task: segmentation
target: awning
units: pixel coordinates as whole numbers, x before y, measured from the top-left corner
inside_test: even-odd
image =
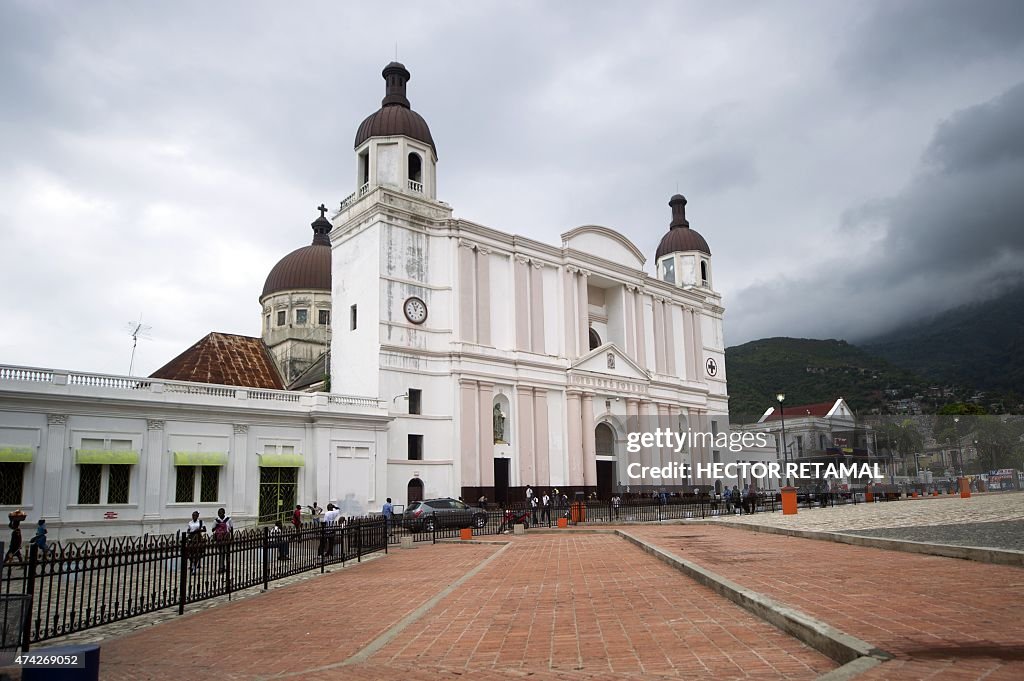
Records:
[[[304,458],[302,454],[261,454],[259,457],[259,467],[304,467]]]
[[[197,452],[175,451],[173,453],[175,466],[226,466],[228,462],[228,452]]]
[[[75,464],[138,464],[139,460],[139,452],[132,450],[123,450],[119,451],[107,450],[92,450],[76,449]]]
[[[35,451],[35,447],[25,447],[5,445],[0,445],[0,462],[21,462],[28,463],[32,462]]]

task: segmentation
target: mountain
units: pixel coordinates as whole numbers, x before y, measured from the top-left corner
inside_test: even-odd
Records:
[[[738,423],[755,421],[768,408],[777,404],[775,395],[779,392],[785,393],[787,406],[829,401],[842,396],[857,413],[867,413],[874,409],[885,410],[886,390],[896,390],[903,396],[910,396],[923,388],[924,382],[912,372],[896,367],[884,360],[842,340],[825,340],[782,338],[768,338],[725,349],[730,401],[729,407],[731,420]]]
[[[934,382],[967,386],[975,389],[1007,393],[1024,391],[1024,287],[1018,287],[994,299],[957,308],[923,321],[904,326],[883,336],[860,343],[860,347],[900,367],[914,372]]]

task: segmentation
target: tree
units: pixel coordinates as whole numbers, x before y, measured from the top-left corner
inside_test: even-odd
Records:
[[[924,446],[924,439],[914,422],[910,419],[904,419],[900,421],[885,421],[878,426],[876,439],[893,454],[898,454],[905,475],[908,474],[908,465],[907,458],[923,450]]]

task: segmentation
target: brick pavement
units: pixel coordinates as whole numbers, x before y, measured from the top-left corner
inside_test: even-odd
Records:
[[[633,526],[628,532],[746,587],[793,607],[895,655],[897,659],[877,667],[862,678],[1024,679],[1024,572],[1019,568],[752,532],[708,524],[682,526]]]
[[[423,546],[333,574],[168,622],[103,644],[103,679],[165,679],[187,674],[191,681],[278,678],[431,680],[467,676],[479,681],[526,677],[532,680],[679,678],[811,679],[835,667],[835,663],[613,535],[569,534],[518,537],[503,551],[493,544]],[[477,572],[380,648],[366,647],[409,614],[481,564]],[[367,659],[346,665],[362,649],[377,650]]]

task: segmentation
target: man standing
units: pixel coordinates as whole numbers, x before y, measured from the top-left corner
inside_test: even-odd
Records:
[[[620,508],[621,504],[621,498],[616,494],[611,500],[614,512],[615,520],[619,519]]]
[[[317,555],[327,557],[333,555],[336,527],[341,510],[330,502],[327,507],[327,511],[323,518],[323,533]]]
[[[302,509],[301,505],[297,505],[292,515],[292,523],[297,533],[301,529],[302,519]]]
[[[550,516],[551,498],[546,491],[543,494],[541,501],[542,508],[541,519],[542,522],[546,520],[550,525]]]
[[[532,512],[532,521],[534,525],[538,525],[538,513],[539,499],[534,495],[529,501]]]
[[[392,498],[387,497],[382,509],[382,514],[386,523],[386,531],[390,537],[392,524],[393,510]]]
[[[526,502],[528,507],[530,506],[534,497],[532,486],[527,485],[525,494],[526,498]]]
[[[200,560],[202,556],[202,548],[203,534],[206,530],[203,524],[198,511],[192,512],[191,521],[187,524],[186,557],[189,563],[189,571],[192,576],[198,572]]]

